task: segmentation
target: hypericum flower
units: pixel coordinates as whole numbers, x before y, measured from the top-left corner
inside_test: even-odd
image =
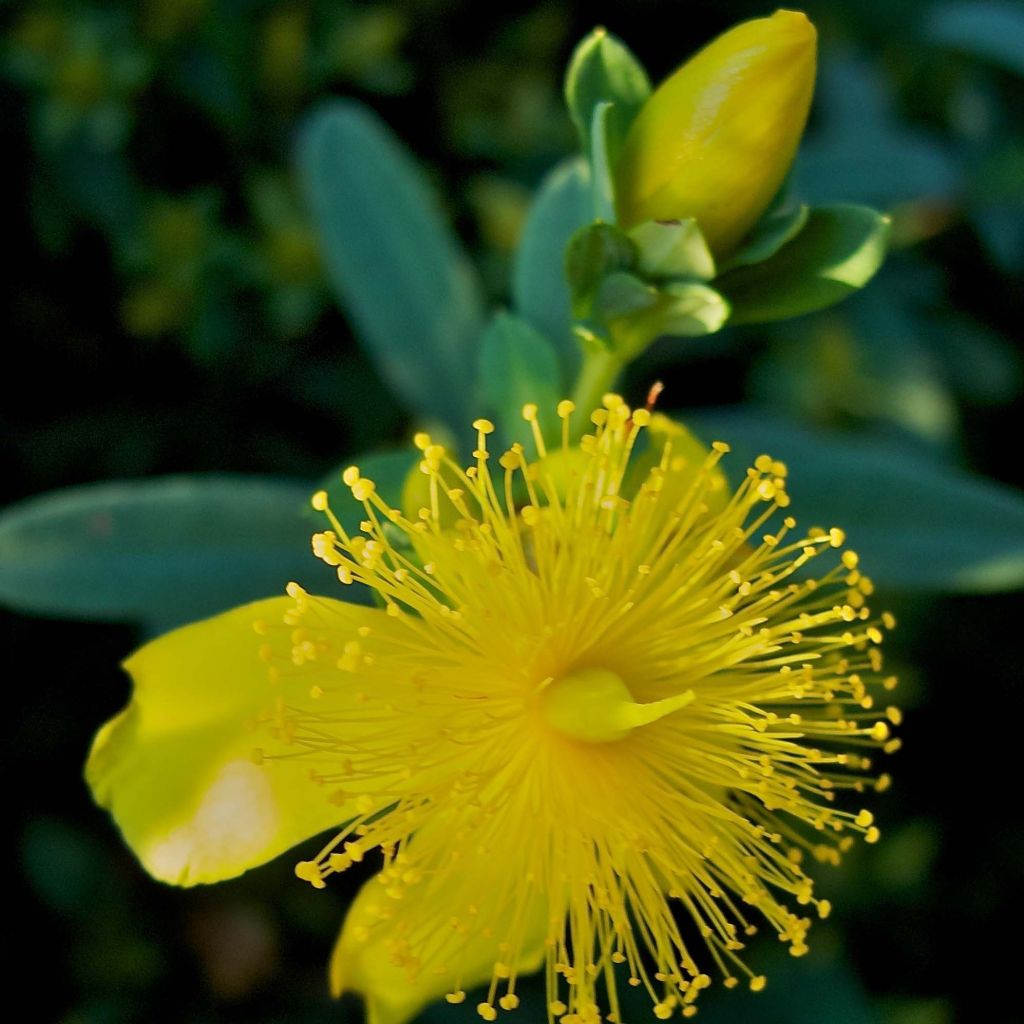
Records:
[[[766,982],[740,958],[747,938],[764,923],[798,956],[806,951],[810,912],[829,913],[805,869],[807,858],[835,864],[857,836],[879,838],[871,813],[842,797],[889,784],[871,771],[870,748],[896,749],[889,732],[899,713],[874,703],[896,680],[882,676],[881,642],[891,617],[872,618],[865,601],[872,589],[838,528],[799,531],[787,512],[786,467],[763,454],[731,494],[718,465],[727,445],[705,449],[681,427],[608,394],[582,441],[572,442],[573,403],[558,404],[564,433],[558,450],[546,450],[534,406],[524,407],[535,450],[488,451],[491,422],[476,420],[477,445],[470,468],[420,433],[425,508],[393,509],[355,466],[343,478],[366,512],[358,533],[347,532],[320,491],[312,502],[330,521],[312,547],[344,583],[368,586],[380,605],[371,609],[311,595],[300,589],[170,634],[146,646],[126,664],[136,679],[136,701],[98,735],[88,768],[92,784],[152,873],[184,884],[232,875],[333,824],[338,833],[296,872],[317,888],[379,848],[384,866],[351,908],[331,964],[332,987],[362,991],[378,1024],[405,1021],[434,998],[460,1003],[473,985],[488,985],[476,1009],[487,1022],[518,1005],[518,976],[546,963],[548,1016],[569,1024],[619,1019],[622,984],[645,990],[657,1019],[696,1013],[694,1000],[716,977],[759,990]]]
[[[816,66],[816,30],[801,12],[779,10],[770,17],[744,22],[718,37],[666,79],[646,102],[628,131],[616,169],[616,202],[620,223],[626,228],[646,222],[695,218],[715,255],[727,254],[757,221],[779,189],[791,165],[804,128],[813,92]]]

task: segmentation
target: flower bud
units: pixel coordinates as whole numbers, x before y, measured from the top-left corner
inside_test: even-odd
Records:
[[[695,218],[716,257],[732,250],[764,212],[786,177],[804,128],[813,91],[816,63],[816,29],[803,13],[779,9],[773,16],[744,22],[715,39],[668,78],[647,101],[630,127],[616,169],[616,202],[620,225],[627,228],[652,220]]]

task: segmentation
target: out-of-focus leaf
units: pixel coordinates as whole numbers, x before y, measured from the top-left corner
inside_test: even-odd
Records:
[[[443,218],[420,170],[386,127],[368,109],[348,101],[330,101],[311,113],[304,127],[299,144],[299,165],[323,245],[329,277],[347,313],[385,380],[417,412],[461,427],[466,421],[472,404],[476,347],[483,324],[483,302],[477,277]]]
[[[884,209],[923,198],[944,200],[953,196],[960,188],[961,168],[952,147],[927,132],[897,120],[890,110],[890,97],[885,93],[884,76],[860,60],[849,57],[835,57],[823,65],[818,92],[823,128],[803,144],[793,174],[795,193],[815,203],[858,202]]]
[[[522,435],[526,430],[521,414],[523,406],[528,403],[537,404],[541,428],[549,437],[557,421],[555,406],[563,396],[556,352],[547,340],[522,319],[506,313],[497,313],[484,335],[481,351],[481,371],[484,394],[488,406],[496,415],[504,436],[511,439]]]
[[[924,29],[927,38],[948,48],[984,59],[1017,74],[1024,75],[1024,7],[1016,0],[972,0],[965,2],[955,2],[938,5],[927,16]]]
[[[847,531],[851,546],[861,554],[864,569],[877,583],[896,588],[958,592],[999,591],[1024,586],[1024,495],[1015,490],[971,475],[887,443],[826,432],[816,433],[759,411],[705,410],[680,418],[708,441],[716,439],[728,442],[734,450],[724,467],[737,480],[755,457],[765,451],[788,462],[793,515],[804,525],[840,526]]]
[[[564,371],[571,377],[579,361],[579,351],[570,329],[572,319],[569,293],[565,278],[565,261],[566,247],[572,235],[592,218],[592,209],[589,167],[583,159],[575,159],[558,166],[544,179],[528,215],[515,259],[512,284],[515,310],[557,346]]]
[[[631,122],[650,94],[651,86],[646,71],[626,46],[603,28],[597,28],[584,38],[573,53],[566,73],[565,94],[570,113],[578,131],[584,152],[589,152],[592,144],[592,119],[595,107],[604,101],[613,104],[607,127],[610,157],[614,160]]]
[[[768,983],[764,991],[753,993],[741,986],[731,991],[715,986],[701,999],[700,1017],[709,1024],[818,1024],[827,1020],[831,1024],[878,1024],[878,1020],[859,981],[844,962],[813,954],[807,959],[794,960],[779,949],[756,945],[745,958],[749,964],[767,977]]]
[[[885,255],[889,232],[888,218],[866,207],[840,204],[812,210],[803,231],[764,262],[736,269],[719,277],[715,285],[732,305],[732,323],[764,322],[797,316],[833,305],[865,285],[880,267]]]
[[[291,578],[306,583],[323,577],[310,552],[310,526],[303,513],[313,488],[304,482],[253,477],[208,475],[94,484],[43,495],[10,507],[0,514],[0,601],[20,610],[56,616],[114,621],[146,621],[168,626],[205,617],[241,603],[280,592]]]

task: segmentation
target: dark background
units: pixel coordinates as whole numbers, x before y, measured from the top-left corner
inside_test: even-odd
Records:
[[[5,216],[8,369],[0,382],[4,501],[88,481],[215,469],[317,477],[350,453],[405,436],[410,425],[357,348],[322,279],[316,243],[293,180],[290,155],[296,122],[317,96],[353,94],[377,109],[430,170],[462,237],[477,258],[496,302],[505,296],[509,258],[532,187],[575,143],[560,97],[561,73],[575,40],[601,22],[626,40],[658,79],[719,30],[772,8],[745,2],[526,3],[416,0],[388,3],[248,0],[3,3],[0,129],[9,178]],[[1020,322],[1024,311],[1024,39],[965,46],[943,35],[940,3],[863,1],[805,5],[821,31],[822,82],[798,180],[812,196],[870,202],[895,213],[895,254],[867,295],[828,315],[697,341],[683,353],[658,351],[626,383],[638,393],[659,373],[675,408],[760,400],[816,426],[882,426],[988,476],[1021,486]],[[347,896],[341,885],[318,894],[293,878],[291,857],[217,888],[177,892],[147,879],[87,793],[80,772],[92,731],[124,702],[128,688],[116,665],[138,639],[129,625],[67,623],[4,613],[6,781],[12,978],[36,1020],[83,1024],[129,1021],[304,1022],[359,1018],[357,1004],[328,1002],[324,966]],[[908,714],[892,792],[876,803],[885,838],[819,883],[837,907],[806,961],[781,964],[762,1000],[707,1005],[708,1021],[945,1023],[1020,1021],[1017,926],[1024,906],[1024,820],[1020,812],[1020,601],[1017,595],[936,597],[885,595],[904,623],[895,644]]]

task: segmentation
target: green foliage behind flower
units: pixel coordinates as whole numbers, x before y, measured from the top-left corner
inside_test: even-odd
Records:
[[[0,536],[4,603],[48,615],[141,621],[149,634],[264,591],[290,567],[288,551],[265,540],[309,533],[297,501],[321,472],[404,431],[409,413],[390,397],[335,311],[310,213],[289,157],[302,111],[327,93],[357,94],[417,155],[444,224],[453,224],[480,276],[479,292],[511,305],[484,333],[479,399],[519,407],[494,381],[536,387],[538,365],[572,380],[583,354],[571,327],[572,298],[560,274],[564,240],[593,216],[591,184],[579,161],[546,171],[575,148],[557,71],[595,21],[604,23],[643,57],[656,81],[728,24],[771,12],[750,3],[667,5],[641,0],[627,19],[620,5],[520,4],[484,19],[467,3],[207,3],[9,3],[4,6],[5,136],[19,161],[32,215],[14,218],[18,258],[7,334],[30,364],[30,377],[8,375],[2,420],[13,440],[5,482],[11,499],[116,475],[241,469],[292,480],[164,480],[43,497],[6,514]],[[1016,681],[1017,596],[973,596],[1019,585],[1019,495],[976,474],[1021,486],[1020,464],[1002,445],[1020,433],[1020,322],[1024,243],[1024,26],[1013,0],[866,0],[860,4],[810,3],[821,37],[816,107],[789,184],[807,204],[865,203],[892,218],[889,262],[864,293],[820,314],[653,343],[627,371],[623,386],[636,401],[655,377],[665,380],[664,408],[690,410],[695,427],[750,447],[786,451],[806,476],[793,482],[794,501],[859,515],[855,543],[888,569],[902,623],[895,657],[915,663],[905,690],[911,751],[887,806],[888,843],[833,884],[836,907],[808,961],[772,963],[766,992],[717,1004],[709,992],[700,1019],[945,1024],[977,1014],[977,976],[989,979],[991,997],[1014,1006],[1012,949],[947,941],[996,923],[1020,878],[1023,831],[991,780],[1013,777],[1020,698]],[[124,702],[114,664],[138,638],[123,627],[80,626],[13,615],[4,618],[6,649],[33,652],[11,693],[13,813],[20,835],[23,883],[15,891],[40,929],[20,941],[28,969],[46,964],[45,982],[33,991],[39,1018],[91,1023],[142,1020],[336,1021],[323,995],[322,952],[336,928],[338,908],[292,880],[290,863],[267,867],[218,891],[179,895],[146,884],[87,802],[75,776],[93,724]],[[365,472],[401,495],[409,460],[388,450],[359,460]],[[180,585],[166,587],[169,566],[208,568],[182,608]],[[227,572],[235,543],[268,555]],[[458,1019],[458,1007],[427,1010],[434,1024]],[[972,595],[938,600],[920,592],[952,587]],[[949,793],[971,790],[971,819]],[[792,207],[779,206],[776,226],[785,235]],[[219,562],[206,555],[212,532],[219,535]],[[128,507],[136,531],[117,529]]]

